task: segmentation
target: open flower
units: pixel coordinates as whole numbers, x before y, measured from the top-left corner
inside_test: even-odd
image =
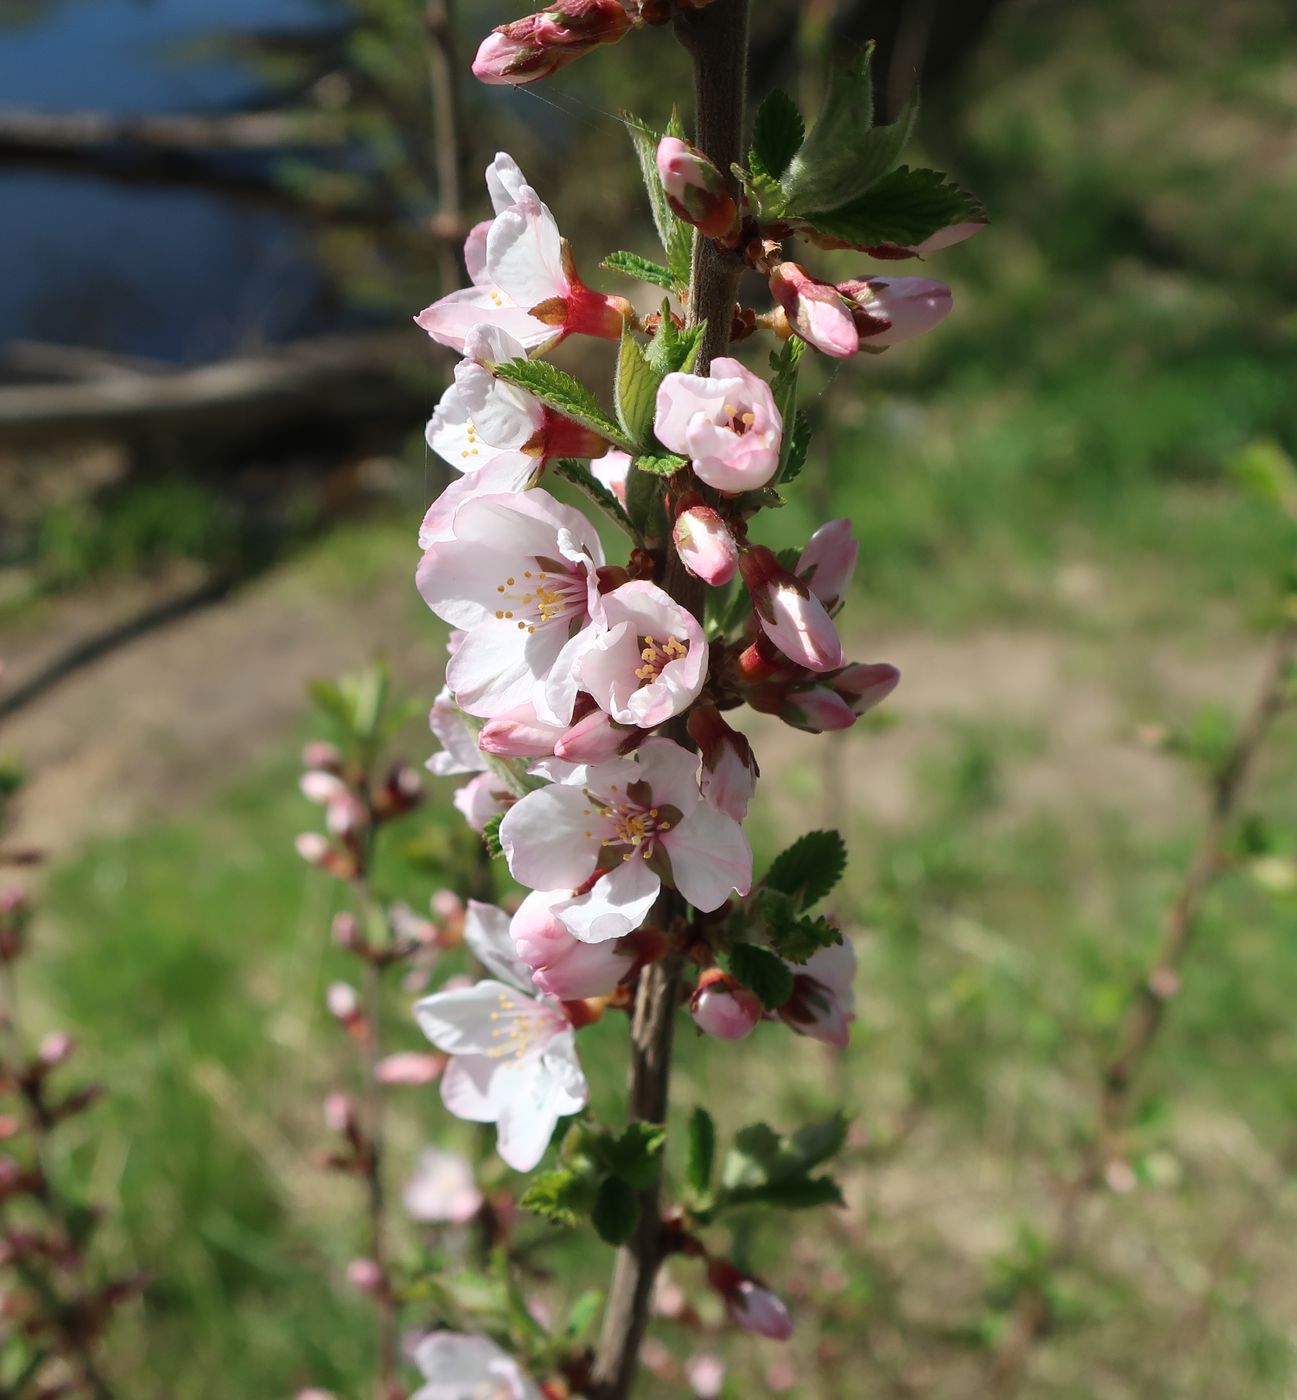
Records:
[[[666,880],[692,905],[703,912],[718,909],[732,891],[745,893],[751,886],[752,855],[738,822],[711,807],[702,797],[697,780],[698,757],[666,738],[648,739],[633,756],[567,770],[552,785],[527,794],[510,809],[500,827],[500,840],[514,878],[536,890],[575,892],[553,904],[553,912],[579,940],[595,942],[621,937],[639,928]]]
[[[709,376],[668,373],[658,390],[654,433],[667,448],[690,458],[696,475],[706,484],[726,494],[736,494],[762,487],[771,480],[779,464],[783,425],[769,385],[734,358],[720,356],[712,361]]]
[[[465,938],[471,950],[496,977],[466,987],[438,992],[415,1003],[415,1018],[430,1041],[451,1058],[440,1083],[443,1102],[453,1114],[468,1121],[496,1123],[499,1156],[516,1171],[531,1171],[539,1162],[561,1117],[580,1111],[588,1099],[587,1085],[576,1055],[574,1030],[556,1001],[533,994],[528,969],[517,959],[509,933],[509,919],[501,910],[472,902],[465,922]]]
[[[419,591],[432,611],[465,633],[447,667],[447,684],[458,705],[471,714],[489,718],[530,702],[541,720],[565,724],[570,720],[577,690],[572,668],[586,641],[578,638],[598,604],[597,571],[604,561],[598,534],[586,518],[539,488],[525,493],[470,498],[455,513],[452,538],[430,544],[415,573]]]
[[[526,356],[523,345],[500,327],[483,324],[471,329],[464,344],[464,359],[456,366],[454,384],[443,394],[424,433],[429,446],[464,476],[450,484],[430,507],[420,528],[420,547],[452,537],[455,510],[470,496],[521,491],[539,479],[549,459],[560,456],[581,458],[602,455],[608,445],[602,437],[549,408],[521,388],[494,377],[493,365]]]
[[[855,1019],[853,986],[857,965],[855,948],[846,937],[840,944],[820,949],[803,965],[789,965],[794,985],[792,996],[774,1014],[798,1033],[838,1047],[845,1047],[849,1040],[851,1022]]]
[[[414,1348],[413,1360],[428,1382],[412,1395],[411,1400],[542,1400],[542,1393],[521,1369],[516,1361],[484,1335],[436,1331],[422,1338]]]
[[[426,1223],[464,1224],[476,1216],[483,1205],[483,1196],[476,1183],[470,1163],[461,1155],[428,1147],[422,1151],[416,1160],[414,1172],[403,1188],[402,1199],[406,1212],[414,1220]]]
[[[415,316],[416,323],[435,341],[463,354],[468,336],[475,326],[486,323],[513,335],[529,352],[547,348],[573,333],[616,339],[632,310],[626,298],[593,292],[578,277],[568,244],[560,234],[554,218],[508,154],[498,153],[486,175],[496,215],[484,229],[480,224],[470,233],[464,255],[473,286],[444,296]]]
[[[690,612],[654,583],[632,580],[602,597],[602,623],[589,634],[589,645],[576,662],[577,681],[614,720],[649,729],[686,710],[700,692],[707,673],[708,648],[701,627]]]

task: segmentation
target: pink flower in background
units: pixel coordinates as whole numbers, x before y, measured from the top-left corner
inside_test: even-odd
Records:
[[[591,460],[590,468],[594,476],[612,493],[624,509],[626,505],[627,480],[632,461],[630,454],[614,447],[602,455]]]
[[[708,1281],[721,1296],[732,1321],[745,1329],[775,1340],[787,1340],[794,1330],[787,1308],[777,1295],[754,1277],[744,1274],[727,1260],[711,1260],[708,1269]]]
[[[759,769],[749,741],[725,721],[713,705],[703,704],[694,708],[689,715],[688,731],[698,746],[702,762],[700,784],[705,799],[714,807],[740,822],[744,820],[759,777]]]
[[[691,145],[676,137],[664,136],[659,141],[656,152],[657,169],[668,203],[677,216],[696,227],[707,237],[721,239],[737,231],[738,209],[722,174],[712,161]]]
[[[575,765],[551,785],[528,794],[511,807],[500,827],[500,839],[513,877],[533,889],[575,892],[552,905],[554,913],[578,939],[592,943],[622,937],[640,926],[665,880],[701,911],[718,909],[733,890],[745,894],[751,885],[752,853],[739,824],[704,801],[697,782],[698,757],[666,738],[648,739],[633,755],[592,766]]]
[[[561,1117],[580,1111],[588,1099],[588,1089],[576,1055],[574,1030],[557,1002],[532,993],[529,970],[516,957],[503,911],[471,902],[465,928],[466,942],[479,960],[502,980],[487,979],[468,987],[440,991],[415,1003],[415,1017],[432,1044],[452,1058],[441,1079],[442,1101],[453,1114],[468,1121],[496,1123],[498,1153],[515,1171],[531,1171],[539,1162]]]
[[[679,512],[674,523],[672,539],[678,556],[689,572],[713,586],[723,586],[733,578],[738,566],[738,549],[729,527],[716,510],[709,506],[701,504],[687,507]]]
[[[633,24],[621,0],[552,0],[544,9],[496,28],[479,47],[472,66],[473,74],[486,84],[522,85],[545,78],[601,44],[617,41]]]
[[[605,560],[597,532],[581,513],[560,503],[542,489],[505,496],[474,497],[456,511],[453,539],[432,543],[419,564],[415,582],[432,611],[465,633],[447,667],[447,684],[458,706],[471,714],[490,718],[530,702],[542,720],[565,724],[570,720],[577,689],[572,667],[587,641],[580,636],[598,605],[597,571]]]
[[[795,262],[782,262],[771,271],[769,281],[771,294],[784,312],[793,331],[815,348],[833,357],[844,358],[855,354],[859,347],[859,336],[850,306],[835,288],[812,277]]]
[[[338,775],[322,770],[309,770],[299,780],[300,791],[308,800],[324,807],[326,829],[335,836],[344,836],[360,830],[368,823],[369,815],[363,803],[350,787]]]
[[[437,342],[463,354],[470,332],[485,323],[512,335],[530,352],[544,350],[575,333],[617,339],[632,309],[626,298],[598,293],[585,286],[577,274],[567,242],[561,236],[553,216],[507,154],[500,153],[488,173],[488,185],[497,213],[486,227],[476,226],[465,245],[465,258],[474,286],[445,296],[421,312],[414,320]]]
[[[824,606],[806,585],[780,565],[773,552],[763,546],[753,546],[744,552],[739,564],[761,629],[784,655],[799,665],[816,672],[832,671],[843,666],[845,659],[836,629]]]
[[[533,891],[524,900],[512,918],[509,928],[513,945],[519,957],[531,970],[533,983],[541,991],[560,1000],[575,1000],[609,994],[632,968],[631,958],[620,952],[616,941],[591,944],[577,940],[553,913],[552,905],[560,899],[569,897],[570,892],[547,892]]]
[[[504,813],[512,802],[513,796],[493,772],[484,771],[456,790],[451,801],[473,831],[482,833],[493,818]]]
[[[654,583],[632,580],[602,597],[601,622],[588,636],[588,645],[574,664],[577,682],[614,721],[650,729],[685,710],[700,693],[707,673],[708,648],[701,627],[691,613]]]
[[[724,1361],[717,1355],[710,1353],[701,1353],[688,1360],[685,1364],[686,1377],[694,1393],[698,1400],[717,1400],[724,1388],[726,1369]]]
[[[461,1155],[428,1147],[420,1153],[416,1160],[413,1174],[403,1187],[402,1198],[406,1213],[414,1220],[426,1223],[465,1224],[476,1216],[483,1205],[483,1196],[476,1183],[470,1163]]]
[[[542,1400],[542,1393],[520,1368],[517,1362],[486,1336],[439,1331],[423,1337],[413,1350],[414,1362],[428,1382],[411,1395],[411,1400]]]
[[[723,1040],[737,1040],[746,1038],[763,1018],[762,1004],[755,994],[716,967],[702,973],[690,1000],[690,1012],[699,1029],[706,1035]]]
[[[929,279],[913,277],[896,278],[872,276],[863,279],[839,283],[836,288],[850,307],[861,349],[882,349],[915,337],[935,327],[949,314],[953,303],[952,293],[945,284]]]
[[[845,1047],[849,1042],[850,1024],[854,1019],[854,981],[857,968],[856,952],[850,940],[845,938],[842,943],[818,950],[804,965],[788,965],[794,977],[793,996],[774,1013],[796,1032],[838,1047]]]
[[[793,571],[810,589],[831,615],[845,597],[858,561],[859,545],[854,537],[850,520],[838,519],[827,522],[816,529],[802,551]]]
[[[775,474],[779,462],[783,424],[768,384],[730,356],[713,359],[710,376],[668,373],[658,390],[654,433],[667,449],[688,457],[699,480],[723,493],[736,494],[765,486]]]

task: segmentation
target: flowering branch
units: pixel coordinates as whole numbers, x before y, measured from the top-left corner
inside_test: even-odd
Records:
[[[1292,704],[1292,670],[1297,657],[1297,625],[1286,621],[1277,633],[1249,709],[1227,753],[1211,772],[1206,820],[1179,891],[1167,911],[1162,941],[1156,958],[1135,989],[1125,1011],[1115,1051],[1103,1070],[1096,1121],[1089,1148],[1073,1176],[1061,1186],[1050,1248],[1042,1270],[1045,1276],[1068,1262],[1077,1247],[1083,1209],[1088,1199],[1116,1172],[1123,1178],[1120,1138],[1129,1116],[1132,1088],[1153,1047],[1168,1006],[1180,989],[1182,967],[1197,928],[1204,898],[1226,866],[1227,843],[1234,828],[1242,793],[1275,719]],[[1031,1349],[1050,1323],[1051,1308],[1043,1285],[1026,1287],[1017,1301],[1006,1336],[996,1356],[992,1372],[997,1395],[1008,1398],[1019,1392]]]

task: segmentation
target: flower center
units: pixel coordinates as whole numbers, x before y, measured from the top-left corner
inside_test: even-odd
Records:
[[[652,857],[659,837],[672,829],[678,814],[672,809],[649,805],[652,796],[646,791],[621,794],[617,785],[612,785],[606,798],[595,794],[587,788],[582,791],[592,805],[584,810],[584,815],[600,817],[605,827],[600,845],[614,853],[620,852],[622,861],[628,861],[639,855],[648,861]],[[637,782],[631,788],[646,789],[648,784]],[[584,833],[587,839],[594,835],[593,829]]]
[[[723,406],[721,426],[725,427],[739,436],[744,435],[755,424],[755,413],[750,410],[741,411],[734,405],[728,403]]]
[[[635,676],[645,685],[656,681],[665,667],[672,661],[682,659],[688,655],[688,645],[673,636],[669,636],[659,645],[651,635],[641,637],[641,658],[644,664],[635,670]]]
[[[490,1012],[491,1028],[491,1039],[497,1043],[485,1052],[488,1058],[521,1060],[542,1050],[549,1039],[547,1026],[541,1017],[519,1014],[515,1006],[504,993],[498,995],[498,1009]]]
[[[469,447],[461,451],[461,458],[465,459],[480,455],[477,430],[471,418],[466,420],[466,431]]]
[[[587,581],[584,573],[553,567],[553,561],[547,561],[551,568],[523,571],[521,579],[511,576],[496,588],[501,602],[510,606],[498,608],[494,615],[498,619],[515,621],[519,629],[533,634],[538,626],[557,621],[562,622],[574,616],[584,616],[587,608]]]

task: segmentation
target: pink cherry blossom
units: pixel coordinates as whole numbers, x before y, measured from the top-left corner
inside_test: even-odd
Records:
[[[732,891],[744,893],[751,887],[752,853],[739,824],[704,801],[697,782],[698,758],[667,738],[649,738],[633,755],[596,765],[563,766],[556,783],[523,796],[507,813],[500,827],[500,840],[514,878],[533,889],[577,892],[551,906],[557,917],[583,942],[599,942],[624,936],[640,926],[652,906],[664,879],[678,889],[687,901],[703,912],[718,909]]]
[[[701,1353],[690,1358],[685,1364],[685,1374],[697,1400],[716,1400],[722,1393],[725,1381],[726,1369],[724,1361],[718,1356],[712,1353]]]
[[[688,708],[700,692],[707,673],[708,648],[701,627],[692,614],[657,585],[644,581],[631,581],[603,596],[600,623],[589,635],[589,644],[574,664],[577,682],[613,720],[650,729]]]
[[[502,782],[494,773],[488,771],[481,773],[456,790],[452,797],[452,802],[472,830],[481,833],[492,818],[505,813],[513,797],[505,788]]]
[[[474,1400],[477,1396],[491,1400],[542,1400],[542,1393],[514,1360],[485,1335],[436,1331],[422,1338],[413,1350],[414,1362],[428,1382],[411,1395],[410,1400]]]
[[[540,1160],[561,1117],[580,1111],[589,1094],[576,1054],[574,1030],[556,1001],[532,993],[529,970],[516,956],[509,934],[507,915],[491,906],[470,903],[464,936],[471,950],[496,977],[466,987],[440,991],[415,1003],[415,1017],[428,1040],[452,1058],[441,1079],[442,1101],[453,1114],[468,1121],[496,1123],[499,1156],[516,1171],[531,1171]]]
[[[738,821],[745,819],[760,770],[748,740],[725,721],[713,705],[701,703],[690,712],[688,726],[690,735],[698,746],[702,762],[700,784],[705,799],[714,807]]]
[[[656,437],[670,450],[689,457],[699,480],[723,493],[736,494],[759,488],[770,482],[779,464],[783,425],[769,385],[730,356],[713,359],[709,376],[669,373],[658,389],[655,423]]]
[[[543,721],[537,717],[534,707],[529,701],[487,721],[478,734],[478,748],[483,753],[505,758],[546,756],[553,754],[555,744],[567,731],[567,726]]]
[[[413,1174],[403,1187],[402,1198],[406,1212],[412,1219],[426,1223],[464,1224],[475,1217],[481,1209],[484,1198],[476,1183],[470,1162],[458,1154],[428,1147],[420,1153],[416,1160]]]
[[[604,561],[598,534],[585,517],[539,488],[526,493],[472,498],[455,514],[453,538],[430,545],[415,574],[420,593],[435,613],[465,633],[447,667],[446,682],[457,704],[470,714],[489,718],[530,702],[541,720],[566,724],[571,717],[577,689],[572,667],[587,641],[579,636],[598,607],[597,571]]]
[[[632,461],[631,454],[614,447],[590,462],[591,473],[609,490],[624,508],[626,504],[627,481]]]
[[[578,941],[553,913],[553,904],[570,896],[570,892],[547,892],[533,891],[524,899],[510,922],[510,933],[514,947],[522,961],[530,967],[535,986],[544,993],[562,1000],[573,1000],[607,995],[632,968],[631,960],[620,952],[616,941],[593,944]]]
[[[854,1019],[854,980],[857,968],[856,952],[850,940],[845,938],[840,944],[820,949],[804,965],[789,965],[794,979],[794,991],[790,998],[775,1014],[798,1033],[843,1048],[849,1042],[850,1024]]]
[[[945,284],[929,279],[913,277],[896,278],[872,276],[863,279],[839,283],[836,288],[850,306],[861,349],[880,349],[903,342],[932,329],[949,314],[953,302],[952,293]]]
[[[763,1017],[763,1007],[755,994],[718,969],[713,968],[704,973],[690,999],[690,1012],[699,1029],[705,1034],[721,1040],[738,1040],[748,1037]]]
[[[763,546],[753,546],[743,553],[740,567],[760,625],[764,633],[785,656],[809,670],[823,672],[841,668],[845,660],[840,639],[832,621],[823,605],[807,586],[781,566],[772,552]]]
[[[575,333],[616,339],[632,309],[625,298],[598,293],[585,286],[576,272],[571,253],[553,217],[511,158],[500,152],[488,172],[488,183],[496,213],[484,231],[480,225],[471,233],[464,252],[473,286],[444,296],[416,316],[415,321],[437,342],[462,353],[471,330],[484,323],[512,334],[528,351],[542,350]]]
[[[554,744],[554,756],[567,762],[588,764],[601,762],[633,747],[644,737],[642,730],[619,725],[604,711],[594,707],[591,712],[573,723]]]
[[[362,829],[368,824],[369,814],[364,804],[348,785],[337,775],[323,770],[310,770],[302,775],[299,784],[301,792],[310,801],[325,807],[325,825],[333,836],[344,836]]]
[[[858,352],[860,338],[854,322],[851,308],[837,289],[812,277],[796,263],[782,261],[770,273],[769,284],[772,295],[784,312],[793,331],[815,348],[839,359],[851,356]]]
[[[837,518],[820,526],[810,537],[792,572],[804,581],[830,614],[834,612],[845,596],[858,561],[859,545],[854,537],[850,520]]]
[[[738,566],[738,550],[729,527],[714,508],[700,504],[686,507],[677,515],[673,529],[673,541],[677,554],[688,572],[713,586],[723,586],[733,578]]]
[[[722,239],[736,231],[738,223],[738,209],[721,173],[712,161],[691,145],[674,136],[663,136],[655,150],[658,174],[669,205],[680,218],[693,225],[709,238]]]
[[[379,1083],[391,1086],[420,1086],[435,1082],[445,1068],[445,1058],[434,1054],[405,1051],[385,1056],[375,1065],[374,1076]]]
[[[523,18],[497,27],[481,44],[472,64],[473,74],[486,84],[520,85],[544,79],[597,46],[620,39],[631,26],[631,20],[621,0],[550,0],[546,7]]]

